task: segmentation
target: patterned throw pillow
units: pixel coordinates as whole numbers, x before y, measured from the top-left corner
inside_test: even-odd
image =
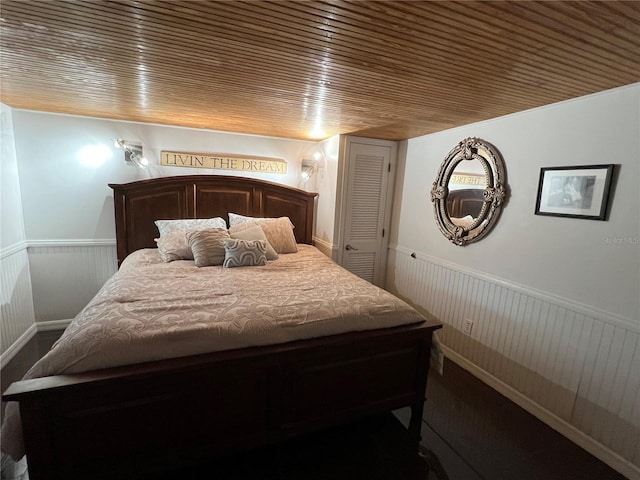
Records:
[[[227,268],[246,266],[262,266],[267,264],[266,251],[266,245],[268,243],[264,240],[249,240],[235,239],[231,238],[224,241],[225,255],[223,266]]]
[[[251,227],[241,230],[240,231],[237,227],[234,231],[230,231],[231,238],[235,238],[245,240],[262,240],[266,241],[266,254],[267,260],[275,260],[279,258],[278,254],[272,246],[268,241],[266,236],[263,230],[258,226],[249,226]]]
[[[228,214],[229,220],[229,225],[232,226],[247,222],[260,223],[260,222],[276,220],[278,217],[251,217],[237,214],[229,212]],[[290,221],[289,217],[283,217],[289,219],[289,224],[290,222],[292,228],[295,228],[294,224]]]
[[[183,231],[202,230],[212,228],[227,228],[226,222],[223,218],[219,217],[204,219],[190,219],[168,220],[156,220],[155,222],[161,237],[175,231]]]
[[[273,247],[278,254],[295,253],[298,251],[295,236],[293,232],[293,228],[289,217],[282,217],[278,218],[271,218],[251,219],[238,223],[232,224],[229,231],[232,236],[237,233],[252,227],[259,226],[263,231],[268,241]],[[232,214],[230,213],[230,219]]]
[[[185,234],[189,245],[192,251],[196,266],[201,267],[217,265],[222,265],[225,259],[225,240],[229,239],[229,235],[226,228],[210,228],[212,229],[190,231]]]
[[[160,257],[165,262],[170,262],[178,260],[191,260],[194,258],[191,248],[188,243],[186,237],[185,232],[179,231],[175,231],[154,240],[157,244]]]

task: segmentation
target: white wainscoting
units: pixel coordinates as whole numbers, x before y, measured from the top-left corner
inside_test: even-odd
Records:
[[[420,309],[427,311],[443,322],[444,328],[437,334],[449,357],[611,466],[630,478],[640,478],[640,323],[610,314],[542,292],[536,291],[476,272],[397,246],[391,246],[386,288]],[[473,325],[470,336],[462,333],[465,319],[472,319]]]
[[[1,291],[2,299],[0,311],[0,324],[1,346],[0,366],[4,366],[35,333],[35,317],[32,299],[32,290],[26,242],[22,242],[4,249],[0,252],[1,272]]]
[[[36,322],[50,322],[73,318],[82,310],[104,284],[117,270],[115,240],[46,240],[46,241],[29,241],[29,256]]]

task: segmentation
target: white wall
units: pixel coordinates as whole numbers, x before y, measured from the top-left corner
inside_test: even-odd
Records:
[[[0,197],[2,208],[2,214],[0,218],[0,248],[4,249],[25,241],[25,236],[18,170],[14,137],[12,110],[4,104],[0,104],[0,149],[1,161],[0,178],[1,182]]]
[[[407,147],[406,170],[401,186],[401,205],[396,205],[395,215],[398,227],[391,240],[407,248],[418,250],[441,259],[578,302],[627,318],[632,322],[640,323],[640,159],[640,83],[632,86],[410,140]],[[495,228],[481,242],[457,248],[442,236],[434,222],[429,193],[440,164],[448,152],[461,140],[472,135],[495,144],[504,158],[511,195]],[[608,222],[534,215],[540,167],[550,166],[604,164],[619,164],[619,176],[610,205],[610,216]]]
[[[315,243],[327,256],[335,258],[335,253],[337,242],[337,233],[335,229],[336,205],[336,198],[338,171],[340,136],[335,136],[320,143],[319,145],[323,152],[323,156],[314,180],[315,191],[319,193],[316,214],[316,226],[314,238]]]
[[[14,133],[11,109],[4,104],[0,104],[0,203],[2,209],[0,217],[0,233],[1,305],[0,311],[1,359],[0,364],[4,365],[30,337],[34,332],[34,313],[32,299],[32,288],[28,262],[27,248],[23,217],[18,169],[14,139]]]
[[[445,325],[439,336],[447,355],[630,478],[640,478],[640,189],[640,83],[606,92],[402,142],[395,199],[387,287],[419,308],[437,316]],[[467,137],[480,137],[496,146],[504,158],[511,195],[495,228],[480,242],[459,248],[445,239],[436,226],[429,194],[443,158],[458,142]],[[534,215],[540,167],[616,163],[619,175],[614,185],[608,221],[598,221]],[[470,336],[462,334],[463,321],[468,318],[475,322]]]
[[[73,318],[116,270],[113,198],[108,183],[120,183],[158,176],[216,173],[226,175],[249,176],[295,187],[299,187],[300,165],[303,157],[310,157],[319,145],[313,142],[219,132],[18,110],[13,110],[13,117],[25,232],[28,245],[36,322],[57,322]],[[282,158],[288,162],[287,175],[159,166],[160,150],[220,153]],[[125,164],[123,151],[113,147],[113,138],[121,138],[143,145],[143,151],[151,166],[145,170]],[[103,146],[111,157],[99,165],[87,165],[79,155],[84,147]],[[323,201],[328,199],[324,196],[319,201],[319,208],[324,211]],[[19,215],[15,221],[23,221]]]
[[[297,187],[300,176],[300,163],[303,155],[317,146],[314,142],[309,142],[220,132],[62,115],[20,110],[14,110],[15,135],[22,194],[26,235],[29,240],[50,239],[111,239],[115,237],[112,193],[107,183],[119,183],[157,176],[215,173],[227,175],[249,176]],[[289,165],[287,175],[159,166],[160,150],[266,156],[285,159]],[[114,148],[111,141],[116,137],[143,144],[144,153],[151,163],[149,169],[143,170],[124,163],[122,151]],[[94,167],[84,165],[78,156],[83,147],[103,145],[111,151],[112,157],[100,166]]]

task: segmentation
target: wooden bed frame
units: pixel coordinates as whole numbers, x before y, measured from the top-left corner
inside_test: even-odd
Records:
[[[177,219],[221,217],[228,221],[228,213],[259,217],[273,217],[288,216],[295,226],[294,233],[298,243],[312,244],[315,204],[317,194],[265,181],[234,176],[197,175],[193,176],[163,177],[124,184],[109,184],[114,191],[117,254],[119,265],[128,254],[142,248],[157,248],[154,239],[159,235],[154,221],[158,219]]]
[[[71,375],[61,375],[16,382],[3,394],[4,401],[19,401],[31,480],[143,478],[220,455],[271,443],[353,419],[409,406],[412,412],[409,433],[417,451],[429,364],[432,332],[442,326],[431,320],[420,324],[339,335],[261,347],[206,354]],[[259,180],[224,176],[184,176],[159,178],[112,186],[114,193],[118,262],[135,249],[155,246],[155,219],[226,217],[228,212],[252,216],[290,216],[295,226],[297,242],[311,244],[315,194]]]

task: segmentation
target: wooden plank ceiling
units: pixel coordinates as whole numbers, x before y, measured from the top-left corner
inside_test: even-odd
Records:
[[[1,102],[14,108],[301,139],[325,138],[339,133],[395,140],[406,139],[640,81],[640,2],[535,2],[301,1],[48,1],[2,0],[0,29]]]

